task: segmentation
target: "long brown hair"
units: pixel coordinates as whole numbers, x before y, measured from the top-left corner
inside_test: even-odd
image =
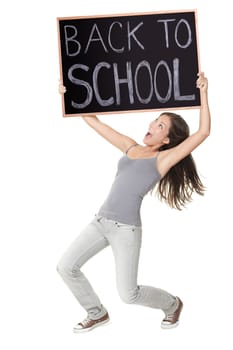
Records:
[[[197,172],[195,162],[191,154],[190,154],[183,159],[170,169],[168,173],[162,178],[158,184],[157,191],[158,195],[160,199],[165,201],[170,207],[180,210],[189,202],[191,202],[193,192],[203,196],[205,188]],[[170,140],[169,144],[161,146],[160,151],[168,149],[173,147],[179,144],[186,139],[189,135],[189,127],[185,120],[179,115],[174,113],[163,113],[160,115],[165,115],[169,116],[171,121],[171,125],[168,136]]]

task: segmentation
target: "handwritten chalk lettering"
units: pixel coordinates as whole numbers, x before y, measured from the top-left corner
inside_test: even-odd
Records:
[[[130,104],[133,104],[134,102],[133,89],[133,82],[132,75],[131,62],[126,62],[126,78],[119,78],[118,70],[118,66],[117,63],[113,63],[113,69],[115,86],[116,94],[116,104],[119,105],[120,105],[121,101],[120,96],[120,84],[127,84],[128,88],[129,96],[129,100]]]
[[[81,50],[81,46],[80,42],[75,39],[77,36],[78,32],[76,27],[72,25],[65,25],[64,28],[65,43],[66,51],[66,55],[69,56],[75,56],[79,54]],[[73,51],[71,50],[70,45],[72,42],[72,47],[74,47],[77,49]],[[68,34],[70,31],[70,35]]]
[[[180,62],[178,58],[175,58],[172,62],[172,68],[170,68],[168,63],[163,60],[159,61],[155,67],[154,72],[152,74],[151,64],[147,61],[144,60],[139,62],[134,73],[132,70],[132,62],[126,62],[126,76],[119,78],[118,64],[114,62],[112,66],[106,62],[100,62],[94,68],[92,77],[93,87],[86,81],[74,77],[74,71],[80,69],[85,71],[89,71],[89,67],[82,64],[75,64],[69,69],[68,76],[70,81],[75,85],[84,87],[86,90],[86,100],[80,103],[72,101],[72,106],[77,109],[82,109],[86,107],[91,103],[94,95],[100,106],[106,107],[114,104],[119,105],[121,104],[121,85],[126,84],[128,92],[129,103],[134,105],[135,99],[135,95],[140,103],[147,104],[152,100],[153,95],[159,102],[164,104],[170,100],[173,96],[175,101],[182,101],[195,100],[195,94],[187,95],[181,95],[180,90]],[[100,85],[98,79],[100,70],[103,69],[112,70],[115,86],[115,90],[114,92],[115,98],[112,96],[104,100],[101,96]],[[140,86],[145,86],[145,79],[139,79],[139,72],[143,67],[148,71],[149,87],[150,87],[148,96],[144,98],[139,94]],[[164,72],[167,79],[167,90],[165,96],[162,96],[160,91],[161,73],[164,81]]]
[[[102,113],[143,110],[196,107],[201,105],[199,90],[195,86],[196,77],[199,70],[196,24],[196,11],[173,12],[165,13],[135,14],[124,15],[70,18],[59,19],[60,58],[63,83],[66,87],[67,92],[64,96],[63,107],[64,116],[76,115],[86,113]]]
[[[181,48],[184,49],[188,48],[191,45],[192,41],[192,31],[188,21],[187,20],[182,18],[178,22],[175,26],[174,37],[176,45]],[[157,22],[162,23],[164,24],[165,38],[166,48],[169,48],[170,45],[168,44],[170,43],[169,38],[169,28],[168,23],[176,21],[175,17],[174,19],[165,19],[157,20]],[[178,35],[179,31],[183,30],[182,27],[186,29],[187,33],[187,39],[186,43],[181,43]]]
[[[78,79],[73,76],[73,72],[78,69],[82,69],[85,71],[89,71],[89,67],[85,65],[81,64],[76,64],[71,67],[70,68],[68,72],[68,77],[71,82],[76,85],[80,85],[85,87],[87,90],[87,95],[86,100],[82,103],[76,103],[72,101],[72,104],[74,108],[79,109],[85,108],[87,106],[91,103],[93,95],[93,91],[92,88],[89,83],[80,79]]]
[[[151,68],[149,62],[146,61],[146,60],[142,60],[137,66],[135,72],[134,83],[135,81],[135,91],[138,99],[140,103],[144,104],[148,104],[151,101],[153,93],[153,81]],[[139,73],[142,68],[146,68],[147,72],[148,72],[149,82],[149,92],[148,97],[144,98],[141,95],[139,91]]]
[[[161,60],[157,65],[155,70],[154,79],[154,83],[155,93],[157,98],[159,102],[164,103],[168,101],[171,97],[172,91],[172,74],[167,63],[163,60]],[[164,97],[161,96],[158,90],[157,79],[157,77],[160,67],[165,67],[166,73],[167,73],[168,81],[169,82],[168,85],[167,95]]]
[[[195,94],[189,95],[180,95],[180,82],[179,71],[180,71],[179,67],[180,63],[179,59],[175,58],[173,61],[173,69],[174,75],[173,73],[174,87],[174,99],[177,101],[184,101],[195,100]]]
[[[111,67],[112,66],[108,63],[104,62],[101,62],[97,64],[93,72],[93,87],[95,95],[96,98],[100,106],[106,107],[111,105],[114,104],[114,98],[112,97],[105,99],[101,98],[100,92],[99,89],[98,79],[99,71],[103,68],[110,69]],[[88,100],[87,101],[88,103]]]
[[[122,53],[126,50],[124,46],[117,48],[115,45],[119,43],[113,43],[113,29],[116,30],[116,25],[121,31],[124,29],[122,23],[118,21],[113,21],[107,30],[107,39],[104,40],[104,36],[101,32],[96,23],[93,24],[91,31],[88,38],[84,51],[86,55],[92,46],[96,51],[96,45],[93,46],[93,43],[98,44],[98,49],[102,49],[105,53],[109,53],[109,48],[113,51],[118,53]],[[64,25],[64,34],[66,51],[66,55],[71,57],[76,56],[80,54],[82,49],[82,45],[78,39],[78,29],[73,25]],[[131,51],[133,47],[134,42],[141,50],[145,49],[143,44],[137,36],[137,32],[143,25],[143,21],[133,27],[128,20],[125,27],[127,38],[128,51]]]
[[[110,26],[108,34],[108,42],[111,49],[115,52],[119,53],[123,53],[125,49],[125,47],[124,46],[120,48],[117,48],[113,45],[112,40],[112,32],[114,27],[116,27],[116,25],[121,28],[122,31],[122,23],[117,21],[114,21]]]
[[[132,31],[130,28],[130,23],[128,20],[127,25],[127,29],[128,45],[128,49],[130,52],[131,48],[131,37],[133,37],[133,38],[138,45],[142,50],[144,50],[144,46],[142,44],[137,38],[135,34],[136,31],[142,26],[143,26],[143,22],[140,22]]]
[[[90,45],[92,41],[93,42],[99,42],[101,43],[103,48],[105,52],[109,52],[108,51],[104,43],[104,41],[102,37],[98,28],[97,24],[95,23],[93,26],[86,48],[84,52],[87,53]],[[97,34],[97,38],[93,38],[95,32],[95,30]]]

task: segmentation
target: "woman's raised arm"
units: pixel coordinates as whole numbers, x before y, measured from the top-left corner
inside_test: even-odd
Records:
[[[120,133],[106,124],[101,122],[95,115],[84,115],[86,116],[82,116],[83,120],[100,135],[104,138],[110,143],[121,150],[122,152],[126,153],[127,149],[132,145],[136,143],[133,139],[127,136]],[[60,79],[59,84],[59,93],[62,94],[66,93],[66,87],[62,84]]]
[[[200,89],[201,104],[199,116],[199,125],[198,130],[178,145],[170,149],[161,152],[160,159],[160,170],[163,175],[172,167],[180,161],[187,156],[197,147],[208,137],[210,133],[211,123],[211,119],[208,101],[208,81],[204,74],[205,73],[200,73],[196,82],[196,86]]]
[[[106,124],[102,122],[94,115],[88,115],[82,117],[87,124],[92,128],[101,136],[104,138],[113,145],[118,148],[123,152],[126,153],[127,149],[132,145],[136,143],[133,139],[127,136],[120,133]]]

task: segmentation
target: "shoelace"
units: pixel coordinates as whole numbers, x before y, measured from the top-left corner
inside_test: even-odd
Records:
[[[84,319],[81,323],[81,325],[85,326],[84,327],[88,326],[91,321],[91,319],[89,319],[88,317]]]
[[[166,314],[165,321],[172,321],[174,317],[174,314],[168,314],[167,316]]]

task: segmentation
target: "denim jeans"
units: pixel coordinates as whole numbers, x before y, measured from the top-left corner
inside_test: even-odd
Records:
[[[137,282],[138,266],[141,244],[142,231],[141,227],[128,225],[113,221],[97,215],[91,223],[85,228],[71,245],[59,261],[57,269],[62,278],[76,298],[86,311],[91,319],[97,319],[103,316],[107,312],[87,279],[80,269],[88,260],[103,249],[110,245],[112,249],[115,259],[116,279],[118,292],[122,300],[127,303],[140,305],[158,309],[162,309],[165,313],[174,311],[176,307],[176,302],[175,297],[165,291],[154,287],[138,285]]]

